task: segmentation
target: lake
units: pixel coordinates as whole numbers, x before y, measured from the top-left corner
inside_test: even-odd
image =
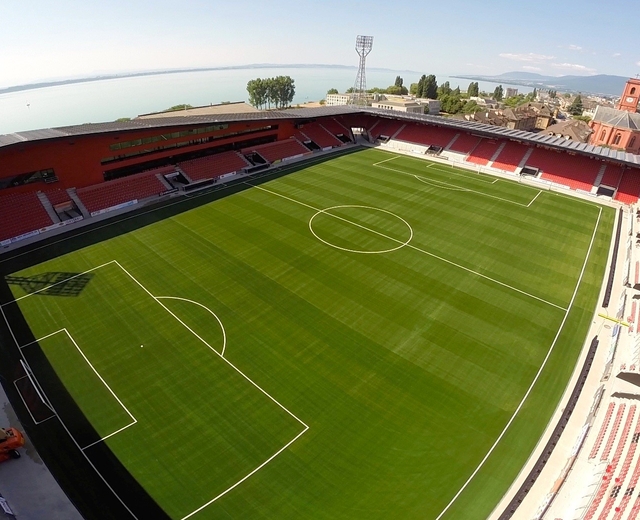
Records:
[[[160,111],[175,105],[186,103],[195,106],[220,103],[226,101],[248,101],[246,85],[249,80],[259,77],[263,78],[289,74],[295,81],[296,93],[293,104],[322,100],[329,89],[335,88],[342,92],[355,84],[356,69],[326,68],[246,68],[238,69],[177,73],[113,79],[48,87],[4,94],[0,95],[0,134],[60,126],[111,121],[123,117],[134,117],[144,113]],[[397,75],[403,76],[405,87],[418,80],[421,74],[373,69],[367,71],[367,86],[384,88],[393,84]],[[438,85],[448,80],[453,88],[459,85],[465,91],[470,81],[437,75]],[[493,92],[497,84],[479,81],[480,90]],[[525,87],[515,87],[525,94],[533,89]]]

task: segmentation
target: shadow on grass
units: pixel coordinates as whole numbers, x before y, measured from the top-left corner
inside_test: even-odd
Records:
[[[10,275],[5,277],[7,284],[19,286],[25,293],[30,294],[36,293],[42,296],[52,296],[77,297],[86,287],[93,277],[93,273],[51,272],[44,273],[32,276],[12,276]]]

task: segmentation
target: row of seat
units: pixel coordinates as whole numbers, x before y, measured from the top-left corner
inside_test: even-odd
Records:
[[[308,123],[300,127],[300,132],[309,139],[317,144],[321,148],[328,148],[340,146],[343,144],[337,137],[319,123],[315,122]]]
[[[193,181],[200,181],[210,179],[215,179],[226,174],[236,172],[250,165],[247,160],[235,151],[230,151],[222,153],[181,162],[177,166]]]
[[[438,146],[456,152],[467,154],[464,161],[482,166],[489,165],[494,168],[514,173],[526,157],[526,166],[541,170],[540,178],[548,181],[566,186],[573,190],[591,192],[596,183],[602,167],[606,166],[598,186],[602,185],[615,189],[614,199],[625,204],[635,204],[640,196],[640,169],[624,169],[616,165],[604,165],[599,161],[578,155],[532,147],[511,141],[500,141],[478,137],[465,133],[457,133],[453,130],[434,126],[409,123],[404,125],[399,121],[380,119],[370,130],[372,139],[377,139],[381,136],[391,137],[400,140],[427,146]]]
[[[145,172],[87,187],[78,189],[76,193],[89,212],[93,213],[135,200],[145,199],[153,196],[157,196],[168,190],[165,186],[156,176],[160,173],[156,170]],[[176,169],[170,168],[173,172]]]
[[[296,139],[292,138],[283,140],[256,146],[247,147],[242,150],[243,155],[249,154],[255,152],[259,153],[263,157],[270,163],[307,153],[310,151]]]
[[[35,191],[30,193],[10,194],[0,196],[0,240],[6,240],[20,236],[33,231],[53,224],[52,220],[44,208]]]

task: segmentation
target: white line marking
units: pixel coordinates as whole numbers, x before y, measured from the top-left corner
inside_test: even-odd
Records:
[[[442,511],[434,520],[440,520],[447,511],[450,508],[480,470],[488,459],[506,433],[508,429],[515,419],[534,387],[547,363],[565,324],[572,306],[574,302],[582,280],[590,255],[602,213],[602,208],[600,207],[590,242],[581,271],[576,284],[574,291],[559,328],[543,361],[529,387],[511,417],[498,437],[487,453],[467,480]]]
[[[383,163],[394,160],[403,156],[399,155],[397,155],[390,158],[374,163],[373,165],[376,166]]]
[[[219,353],[216,351],[221,357],[224,356],[225,351],[227,342],[227,338],[225,329],[222,322],[218,316],[206,306],[200,303],[193,300],[188,299],[179,297],[167,296],[160,296],[156,297],[157,300],[164,299],[169,299],[185,301],[196,305],[201,307],[210,313],[217,321],[222,331],[223,339],[222,351]],[[188,328],[190,332],[209,348],[215,351],[208,343],[195,332],[185,324],[181,323]]]
[[[295,437],[263,463],[236,483],[213,499],[208,502],[204,504],[199,508],[187,515],[180,520],[185,520],[189,518],[203,509],[210,505],[223,496],[250,477],[276,457],[286,449],[292,444],[307,431],[309,427],[305,425],[305,428]]]
[[[478,272],[435,254],[418,247],[407,242],[406,246],[448,264],[509,289],[564,311],[566,308],[522,290]],[[404,243],[395,238],[339,216],[328,212],[326,214],[333,217],[388,239],[397,243]],[[319,212],[323,210],[276,192],[260,186],[251,185],[255,188],[283,198],[304,206]]]
[[[444,189],[448,189],[443,186],[447,186],[458,191],[465,191],[492,198],[527,208],[540,194],[542,190],[539,190],[535,197],[528,204],[524,204],[500,197],[492,195],[472,189],[463,187],[443,181],[432,179],[427,179],[415,174],[384,166],[378,166],[379,168],[414,177],[418,180],[426,184],[436,183],[439,185],[431,184],[435,187],[438,187]]]
[[[39,339],[20,346],[20,350],[30,345],[36,344],[48,338],[61,332],[64,332],[94,373],[132,420],[132,422],[117,430],[80,449],[85,450],[90,447],[95,445],[111,437],[137,423],[137,420],[115,393],[89,360],[70,333],[66,328],[62,328],[62,329],[44,336]]]
[[[379,208],[369,206],[357,205],[339,205],[320,210],[311,217],[308,225],[311,233],[320,241],[331,247],[348,252],[366,254],[380,254],[395,251],[407,245],[412,239],[414,234],[413,229],[409,223],[406,220],[392,212]],[[409,237],[405,242],[399,241],[399,246],[383,250],[367,251],[350,249],[338,246],[327,241],[318,236],[314,230],[312,225],[314,218],[321,214],[326,214],[332,217],[336,215],[327,212],[333,209],[337,209],[339,208],[358,208],[371,209],[389,214],[397,218],[407,226],[409,230]]]
[[[497,178],[491,180],[485,180],[485,178],[481,177],[481,171],[463,170],[465,173],[454,171],[460,168],[460,167],[449,164],[444,164],[432,162],[426,168],[436,167],[434,169],[439,172],[446,175],[456,175],[471,180],[477,180],[486,184],[496,184],[501,179]],[[420,160],[414,157],[407,156],[407,158]]]
[[[49,289],[57,285],[68,282],[68,281],[88,273],[110,264],[114,262],[113,260],[90,269],[81,273],[76,274],[70,277],[47,286],[17,298],[13,300],[0,305],[0,307],[19,301],[25,298]]]
[[[199,338],[208,348],[214,352],[243,377],[270,399],[283,410],[297,421],[303,426],[309,428],[306,424],[258,385],[239,369],[219,353],[210,345],[205,341]],[[120,267],[124,273],[125,273],[160,305],[180,323],[188,330],[193,333],[192,329],[187,325],[169,309],[143,285],[127,270],[116,260],[113,262]]]
[[[85,458],[88,463],[94,470],[99,477],[133,519],[138,520],[138,518],[116,492],[88,456],[73,436],[64,421],[62,421],[54,408],[53,410],[61,425],[64,428],[72,442],[75,444],[79,451]],[[20,346],[18,341],[1,305],[0,307],[0,311],[13,339],[14,342],[19,351],[24,362],[28,364],[27,360]]]
[[[160,301],[160,298],[178,299],[192,302],[202,306],[197,302],[177,297],[156,297],[116,260],[112,260],[85,272],[89,272],[104,266],[114,263],[151,297],[180,323],[226,363],[244,378],[296,421],[303,426],[303,430],[284,446],[263,463],[230,487],[214,498],[194,511],[185,516],[180,520],[185,520],[206,507],[210,505],[236,487],[265,466],[303,435],[310,428],[307,424],[299,418],[252,380],[248,376],[219,353],[210,345],[200,337]],[[69,436],[96,472],[114,495],[133,518],[137,520],[135,515],[124,502],[110,485],[104,477],[87,456],[84,450],[93,444],[82,448],[75,439],[63,421],[60,418],[60,423],[67,432]],[[25,362],[27,361],[4,312],[0,305],[0,310],[9,329],[15,343],[22,355]],[[20,298],[25,298],[37,293],[33,292]],[[81,273],[73,276],[76,277],[86,273]],[[5,304],[17,302],[17,299]],[[225,335],[225,346],[226,344],[226,333]],[[64,282],[64,280],[55,284]]]

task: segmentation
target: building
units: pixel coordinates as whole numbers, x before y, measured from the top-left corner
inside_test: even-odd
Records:
[[[439,115],[441,108],[441,101],[437,99],[421,98],[416,98],[415,101],[420,104],[423,105],[425,114],[435,115]]]
[[[506,90],[505,97],[507,98],[514,97],[518,95],[518,90],[517,88],[507,87]]]
[[[473,121],[486,124],[503,127],[514,130],[532,131],[537,130],[543,130],[547,128],[553,120],[553,116],[551,110],[542,103],[529,103],[514,108],[490,109],[477,112],[473,114],[466,114],[460,117],[468,121]]]
[[[395,98],[390,98],[386,99],[382,99],[371,104],[372,108],[378,108],[388,110],[400,111],[402,112],[423,114],[425,111],[425,107],[421,104],[411,99]]]
[[[589,142],[593,145],[605,146],[635,154],[640,154],[640,113],[638,113],[638,107],[640,96],[640,79],[628,79],[617,108],[597,107],[593,119],[589,124],[593,132]]]
[[[562,137],[568,140],[583,143],[587,143],[593,131],[585,121],[571,119],[554,124],[549,126],[542,134],[551,136]]]
[[[343,94],[328,94],[326,97],[326,106],[331,106],[348,105],[354,94],[346,93]]]

